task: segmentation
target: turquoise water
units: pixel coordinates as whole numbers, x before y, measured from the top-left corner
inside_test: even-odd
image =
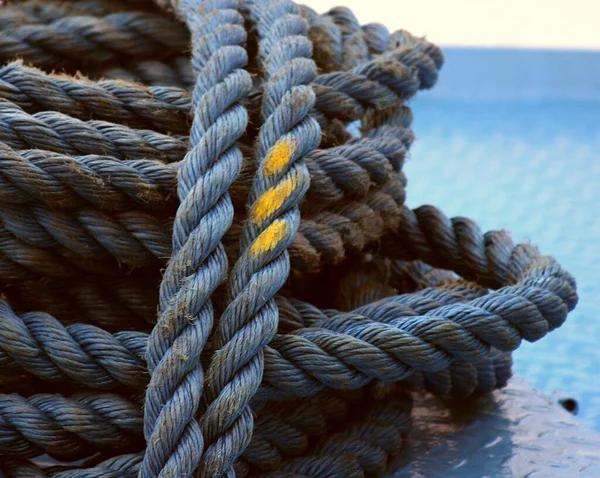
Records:
[[[484,230],[504,228],[511,232],[515,241],[529,241],[538,245],[543,252],[555,256],[578,280],[580,303],[564,326],[535,344],[525,344],[515,354],[515,369],[545,393],[563,392],[579,401],[581,420],[600,430],[600,118],[600,103],[578,99],[487,101],[454,100],[425,94],[414,102],[416,142],[405,169],[408,177],[408,204],[412,207],[426,203],[440,206],[449,216],[460,215],[474,218]]]

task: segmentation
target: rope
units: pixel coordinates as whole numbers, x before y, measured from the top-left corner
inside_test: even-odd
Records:
[[[36,199],[54,208],[76,208],[86,204],[113,211],[124,211],[137,205],[153,208],[162,206],[174,195],[179,162],[165,165],[155,161],[138,159],[132,160],[121,160],[107,155],[91,155],[75,156],[31,150],[17,151],[4,143],[1,147],[3,158],[0,163],[1,199],[8,204],[24,204]],[[315,179],[309,188],[307,201],[314,203],[317,207],[338,204],[345,198],[365,197],[372,190],[370,182],[383,186],[392,179],[405,183],[401,174],[393,171],[401,167],[406,150],[400,142],[392,142],[387,150],[378,150],[370,146],[370,141],[358,141],[329,150],[316,149],[306,157],[307,167]],[[240,178],[232,187],[233,202],[238,208],[243,205],[250,189],[253,165],[248,158],[243,164],[243,170]],[[39,188],[40,184],[44,189],[43,194]]]
[[[100,18],[91,16],[66,16],[55,19],[47,24],[34,24],[16,25],[1,32],[0,39],[0,58],[4,61],[18,57],[38,66],[52,68],[76,64],[98,64],[110,62],[122,57],[148,57],[162,51],[162,57],[179,53],[188,47],[187,39],[181,28],[176,22],[161,15],[142,12],[110,13]]]
[[[137,403],[114,394],[97,393],[75,394],[68,398],[58,395],[38,394],[25,399],[16,395],[5,395],[0,402],[0,428],[3,432],[0,442],[3,448],[11,451],[13,458],[29,458],[45,453],[57,459],[68,459],[83,454],[119,447],[123,450],[140,450],[143,446],[142,412]],[[292,410],[290,406],[283,405],[274,410],[261,411],[257,423],[257,428],[250,445],[243,458],[246,463],[267,469],[276,469],[273,463],[265,463],[264,454],[269,454],[280,464],[284,457],[298,456],[307,451],[309,435],[311,439],[326,436],[328,423],[338,422],[347,417],[349,405],[347,401],[323,392],[305,404],[302,410]],[[302,425],[307,417],[316,414],[324,426],[317,430]],[[18,405],[27,412],[15,418],[4,411]],[[334,413],[327,409],[321,409],[333,401],[338,411]]]
[[[158,271],[140,269],[129,274],[107,278],[90,274],[78,275],[76,281],[42,277],[28,273],[26,278],[3,283],[2,287],[11,304],[23,312],[39,310],[44,310],[60,318],[62,323],[73,323],[83,321],[100,326],[112,331],[117,331],[123,328],[135,328],[147,331],[156,321],[157,294],[160,277]]]
[[[90,117],[105,121],[121,121],[133,128],[145,128],[177,134],[187,134],[189,125],[187,121],[190,105],[189,94],[176,88],[162,87],[152,87],[115,81],[106,81],[92,82],[82,78],[50,75],[38,69],[25,66],[20,62],[13,62],[0,69],[0,96],[30,113],[48,110],[54,110],[78,119],[86,119]]]
[[[148,337],[144,332],[118,332],[112,335],[92,325],[84,324],[74,324],[66,327],[53,317],[44,313],[29,313],[17,316],[7,302],[3,300],[0,304],[0,313],[3,321],[0,333],[0,361],[8,364],[13,362],[25,371],[45,380],[63,380],[67,378],[93,388],[114,388],[121,385],[135,389],[144,389],[148,378],[139,372],[147,367],[143,357]],[[293,330],[298,334],[317,328],[327,328],[334,341],[353,340],[337,331],[337,322],[347,319],[348,314],[340,313],[331,317],[319,312],[319,319],[303,311],[311,306],[306,303],[291,303],[281,296],[277,302],[287,310],[279,320],[297,323]],[[267,376],[272,369],[274,375],[270,381],[275,383],[291,381],[278,369],[284,349],[276,338],[266,350],[266,364]],[[396,307],[396,312],[408,317],[417,315],[419,311],[442,303],[426,298],[434,289],[425,289],[419,304],[414,310],[408,306]],[[443,297],[448,304],[465,302],[464,296],[454,292]],[[412,300],[413,296],[393,296],[395,305]],[[9,369],[0,373],[0,377],[9,377],[16,372]],[[89,348],[95,343],[103,343],[102,348]],[[290,332],[277,337],[284,339]],[[316,368],[310,375],[319,373]],[[305,361],[311,367],[308,356]],[[361,345],[357,339],[356,348]],[[372,368],[374,374],[380,373]],[[293,313],[299,317],[290,317]]]
[[[88,73],[89,77],[95,79],[113,79],[146,84],[146,85],[162,87],[175,87],[184,90],[192,90],[194,83],[194,75],[192,67],[187,57],[183,56],[178,56],[168,61],[146,60],[142,60],[120,66],[104,68],[93,70]]]
[[[164,225],[164,218],[173,208],[174,187],[179,164],[164,165],[149,161],[121,161],[106,157],[91,156],[75,157],[31,151],[16,152],[6,147],[7,156],[0,166],[9,181],[0,196],[8,204],[0,214],[6,230],[22,242],[0,251],[6,258],[44,275],[49,250],[66,258],[69,264],[81,268],[84,264],[76,261],[115,257],[119,263],[141,266],[152,264],[152,256],[161,261],[170,256],[170,224]],[[391,170],[382,156],[382,174],[376,180],[388,179],[378,188],[371,188],[361,200],[333,201],[330,209],[307,213],[291,246],[292,266],[306,270],[318,270],[322,264],[340,262],[349,251],[359,251],[382,236],[384,232],[397,221],[404,198],[404,176]],[[311,163],[316,169],[322,166],[320,175],[330,184],[339,177],[342,184],[342,174],[329,167],[331,157],[324,154]],[[357,179],[368,175],[368,171],[351,161],[345,161],[355,167]],[[246,185],[241,183],[234,202],[239,203],[247,193]],[[316,196],[328,188],[323,184],[315,183],[309,191]],[[27,250],[28,261],[25,265],[20,259]],[[380,172],[368,165],[374,175]],[[349,156],[356,153],[350,146]],[[364,158],[371,159],[368,150]],[[56,211],[57,208],[69,208],[64,211]],[[105,211],[115,211],[110,216]],[[56,275],[51,268],[48,273]]]
[[[82,394],[66,398],[59,395],[38,394],[25,399],[17,395],[3,395],[0,399],[0,429],[2,433],[1,445],[4,453],[14,456],[30,457],[46,453],[59,459],[74,459],[95,449],[129,450],[135,443],[135,432],[141,429],[142,418],[137,406],[116,395],[102,394]],[[13,414],[13,409],[19,409],[21,413]]]
[[[2,21],[6,22],[15,18],[19,19],[21,24],[26,24],[35,23],[46,24],[63,17],[67,15],[87,15],[99,17],[118,11],[138,10],[144,0],[136,1],[129,1],[124,3],[113,0],[79,0],[75,2],[66,3],[54,0],[23,0],[18,6],[6,5],[4,9]],[[151,7],[151,5],[146,5],[146,7]]]
[[[407,181],[402,169],[414,139],[409,98],[435,85],[444,59],[438,47],[403,30],[391,32],[381,24],[361,25],[351,10],[341,6],[322,14],[287,0],[79,0],[68,2],[26,0],[1,9],[0,15],[0,152],[0,475],[7,478],[344,477],[382,476],[409,436],[413,404],[427,392],[447,401],[477,397],[506,386],[511,374],[512,353],[524,341],[535,342],[562,325],[577,302],[576,281],[552,257],[544,256],[531,244],[514,244],[505,231],[482,232],[474,222],[464,217],[449,218],[435,206],[406,207]]]
[[[191,101],[189,93],[184,89],[176,87],[151,87],[106,80],[95,83],[82,79],[48,75],[37,69],[24,67],[17,61],[0,70],[0,98],[9,100],[29,112],[36,112],[48,107],[73,116],[87,118],[90,114],[97,115],[99,119],[119,119],[127,122],[140,120],[132,116],[132,108],[136,115],[155,122],[170,119],[169,126],[171,132],[187,132],[187,125],[182,116],[173,115],[177,110],[186,115],[190,113]],[[315,106],[318,113],[313,113],[322,126],[330,123],[329,117],[351,121],[361,119],[369,107],[386,108],[397,104],[400,99],[408,97],[415,93],[419,85],[412,69],[404,64],[401,58],[392,62],[394,66],[383,70],[378,61],[361,68],[365,73],[340,71],[334,75],[325,74],[317,75],[311,85],[318,95]],[[258,115],[262,98],[262,90],[255,90],[248,95],[247,104],[253,114]],[[411,85],[409,94],[404,84],[407,80]],[[403,79],[407,71],[412,80]],[[163,62],[156,67],[168,68]],[[125,79],[139,79],[131,75]],[[163,86],[165,80],[161,79],[159,83]]]
[[[107,154],[122,159],[142,158],[169,161],[177,161],[181,159],[187,148],[186,142],[180,138],[164,135],[147,130],[135,130],[127,127],[99,121],[84,122],[59,113],[51,112],[41,112],[30,116],[13,105],[2,102],[0,106],[0,140],[6,145],[16,149],[41,149],[68,154]]]

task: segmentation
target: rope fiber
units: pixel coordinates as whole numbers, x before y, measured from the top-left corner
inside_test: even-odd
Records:
[[[524,341],[535,342],[562,325],[577,303],[576,280],[551,257],[542,255],[532,244],[514,244],[506,230],[482,232],[470,218],[449,218],[436,206],[406,207],[407,180],[402,169],[414,139],[409,99],[435,85],[444,60],[440,48],[403,30],[391,32],[381,24],[361,25],[350,9],[341,6],[322,14],[288,0],[20,0],[0,7],[0,268],[0,476],[8,478],[141,478],[224,477],[355,478],[384,476],[410,434],[413,403],[428,393],[445,400],[471,400],[505,386],[511,375],[511,354]]]

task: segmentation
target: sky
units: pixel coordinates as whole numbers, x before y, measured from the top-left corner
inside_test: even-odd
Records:
[[[414,1],[391,0],[302,0],[318,12],[324,12],[335,6],[342,5],[351,8],[362,23],[381,22],[393,30],[402,28],[444,46],[467,46],[569,49],[600,49],[600,30],[599,26],[600,10],[600,1],[596,0],[421,0]]]

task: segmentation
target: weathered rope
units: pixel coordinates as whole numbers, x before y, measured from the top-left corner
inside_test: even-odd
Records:
[[[142,410],[136,402],[112,393],[93,392],[65,397],[59,395],[37,394],[25,399],[17,395],[5,395],[0,398],[0,429],[3,433],[0,442],[3,449],[10,450],[13,458],[30,458],[45,453],[57,459],[65,459],[86,456],[98,451],[119,447],[123,451],[127,449],[134,451],[143,449]],[[346,418],[348,414],[346,401],[329,393],[323,393],[306,402],[300,410],[286,404],[260,412],[253,440],[244,456],[244,462],[265,469],[275,469],[274,463],[265,462],[265,454],[271,454],[271,460],[276,460],[279,466],[284,457],[299,456],[307,451],[309,439],[326,435],[328,424]],[[319,418],[321,426],[317,429],[305,425],[307,417],[315,414]],[[15,417],[8,412],[15,406],[23,408],[27,413]],[[333,400],[336,411],[328,408]]]
[[[108,157],[93,156],[75,157],[29,150],[20,153],[5,147],[6,157],[0,164],[0,171],[5,171],[5,186],[0,196],[7,205],[0,213],[5,229],[23,243],[15,242],[10,234],[5,238],[12,246],[0,247],[0,256],[37,273],[56,276],[65,267],[49,268],[49,252],[60,257],[53,260],[88,270],[93,266],[99,273],[102,267],[96,262],[113,257],[121,264],[142,266],[152,264],[152,256],[162,262],[170,255],[170,225],[164,219],[174,207],[174,188],[178,164],[165,165],[150,161],[121,161]],[[308,201],[304,208],[306,215],[291,246],[292,266],[301,270],[310,271],[318,270],[323,264],[339,262],[350,253],[359,251],[378,239],[397,222],[405,196],[404,191],[405,179],[402,173],[394,173],[388,161],[376,152],[361,147],[354,149],[350,144],[347,161],[336,161],[354,166],[355,174],[349,172],[350,181],[361,184],[352,191],[341,173],[329,166],[339,155],[318,154],[310,164],[321,171],[314,175],[323,179],[323,183],[314,183],[309,190],[317,199],[335,181],[352,194],[347,194],[340,188],[329,208],[310,212],[311,206]],[[361,198],[365,186],[359,181],[370,176],[382,185],[373,187]],[[234,203],[239,203],[248,193],[243,181],[235,189]],[[237,223],[227,236],[232,240],[236,239]],[[77,261],[95,259],[95,265]],[[22,257],[26,255],[28,259],[24,264]]]
[[[3,13],[2,20],[7,26],[9,21],[16,23],[14,19],[19,19],[19,24],[46,24],[69,15],[88,15],[97,17],[101,17],[113,13],[123,11],[141,10],[141,9],[154,11],[153,5],[145,0],[121,2],[114,0],[79,0],[72,2],[62,2],[59,0],[24,0],[17,3],[12,3],[3,7]]]
[[[159,14],[140,12],[109,13],[101,18],[90,16],[68,16],[55,19],[47,24],[36,23],[9,27],[0,33],[0,59],[7,61],[18,57],[38,66],[51,68],[69,66],[76,64],[98,64],[110,62],[122,57],[148,57],[152,55],[159,55],[163,57],[180,53],[188,47],[188,39],[181,25]]]
[[[193,70],[188,58],[184,56],[178,56],[167,61],[145,60],[130,62],[122,66],[102,68],[90,71],[87,75],[93,79],[99,79],[124,80],[129,82],[142,83],[149,86],[168,87],[174,87],[186,90],[192,90],[195,81]]]
[[[242,154],[235,144],[247,126],[247,112],[240,102],[249,92],[251,82],[249,74],[243,69],[247,61],[246,51],[241,47],[246,38],[242,17],[235,8],[236,2],[210,5],[208,9],[199,2],[189,1],[176,6],[177,12],[188,24],[192,33],[193,63],[197,76],[193,99],[195,108],[191,134],[190,151],[179,174],[178,193],[182,203],[178,210],[173,235],[173,256],[161,285],[161,314],[148,348],[148,361],[152,379],[146,396],[145,417],[145,432],[148,446],[140,476],[155,476],[159,473],[189,475],[198,466],[204,446],[202,432],[195,416],[202,391],[203,371],[198,359],[212,329],[213,311],[209,296],[224,280],[227,269],[227,261],[221,241],[233,218],[233,208],[227,191],[241,170]],[[165,337],[164,328],[176,330],[177,336]],[[203,297],[197,297],[196,290],[204,288]],[[210,196],[201,198],[202,191],[210,191]],[[171,375],[171,380],[165,380],[165,375]]]
[[[147,367],[143,356],[148,338],[146,333],[138,332],[118,332],[112,335],[92,325],[84,324],[74,324],[66,327],[50,315],[43,313],[29,313],[17,316],[6,301],[0,301],[0,361],[12,365],[0,373],[1,378],[11,377],[19,368],[45,380],[60,381],[69,379],[93,388],[112,388],[124,386],[134,389],[144,389],[148,378],[139,372]],[[277,300],[282,316],[279,320],[297,323],[287,331],[301,334],[303,327],[320,328],[329,324],[328,330],[335,330],[334,324],[348,315],[340,312],[333,316],[311,309],[309,304],[298,302],[292,303],[282,297]],[[267,371],[272,370],[276,375],[281,352],[276,349],[267,349]],[[450,291],[443,298],[447,304],[466,302],[463,295]],[[424,295],[418,304],[419,310],[440,306],[443,302],[428,300]],[[417,315],[417,311],[407,306],[396,308],[397,317]],[[396,304],[412,300],[412,296],[395,297]],[[334,340],[353,340],[345,335],[333,333]],[[273,382],[290,381],[282,374],[273,378]],[[103,343],[102,348],[91,348],[97,343]],[[432,289],[425,289],[424,294],[432,293]],[[274,346],[279,346],[276,340]]]
[[[0,10],[0,111],[0,475],[7,478],[294,477],[334,478],[382,476],[410,431],[411,404],[426,392],[446,400],[473,397],[504,387],[511,375],[511,354],[523,340],[534,342],[560,326],[577,303],[576,281],[558,263],[529,244],[514,245],[506,231],[482,232],[469,218],[449,218],[432,205],[408,209],[403,164],[414,139],[407,99],[435,84],[444,61],[440,49],[426,40],[376,24],[361,25],[350,9],[339,7],[322,14],[287,0],[74,0],[70,2],[23,0]]]
[[[257,0],[249,3],[249,17],[255,23],[259,38],[259,55],[265,78],[262,102],[263,123],[258,134],[257,160],[258,166],[248,198],[248,220],[243,227],[240,243],[240,256],[232,269],[229,285],[230,302],[220,318],[214,340],[216,349],[208,371],[209,381],[207,391],[208,406],[203,415],[202,426],[207,442],[201,472],[204,477],[232,475],[234,462],[250,442],[253,430],[253,418],[249,403],[261,383],[264,364],[263,347],[271,341],[277,329],[278,317],[274,296],[287,280],[290,266],[287,250],[298,228],[300,220],[299,204],[309,187],[310,177],[302,158],[319,144],[320,128],[310,115],[316,96],[308,85],[316,76],[316,67],[311,59],[311,44],[304,36],[307,26],[290,1],[270,2]],[[240,353],[242,346],[247,352]]]
[[[74,79],[70,77],[48,75],[36,69],[25,67],[18,63],[13,63],[0,70],[0,97],[9,100],[29,112],[36,112],[48,107],[73,116],[86,118],[91,114],[101,119],[118,119],[126,122],[139,121],[131,113],[154,122],[169,121],[170,132],[187,131],[187,124],[180,113],[190,114],[191,98],[186,90],[176,87],[159,86],[155,87],[105,80],[95,83],[82,79]],[[349,121],[361,119],[369,108],[387,108],[397,105],[400,99],[411,97],[420,85],[412,70],[403,64],[401,59],[392,62],[399,73],[393,69],[380,71],[381,65],[376,64],[361,74],[350,72],[339,72],[338,76],[317,75],[311,85],[318,94],[313,115],[323,125],[329,124],[333,118]],[[248,97],[246,102],[253,112],[258,114],[263,92],[256,88]],[[411,71],[410,91],[406,91],[406,81],[401,78]]]
[[[324,438],[304,457],[286,460],[277,472],[266,476],[302,476],[306,477],[317,476],[379,476],[386,472],[389,458],[399,453],[403,439],[402,435],[408,431],[410,423],[411,399],[400,396],[393,399],[385,398],[370,411],[366,417],[350,423],[340,432]]]
[[[138,406],[117,395],[92,393],[76,395],[66,398],[59,395],[39,394],[25,399],[17,395],[4,395],[0,397],[0,429],[2,433],[1,445],[4,453],[16,457],[29,457],[47,453],[59,459],[74,459],[85,455],[94,449],[131,449],[141,438],[140,434],[142,419]],[[15,414],[11,411],[16,408],[22,412]]]
[[[330,395],[320,396],[317,400],[303,405],[301,410],[282,408],[260,415],[257,420],[257,429],[250,445],[252,452],[247,451],[236,465],[237,476],[348,476],[363,476],[363,472],[371,473],[384,470],[388,458],[397,454],[410,423],[411,400],[406,396],[391,397],[389,390],[386,395],[376,398],[382,402],[364,416],[358,407],[363,401],[341,399]],[[93,469],[65,470],[60,468],[41,470],[32,463],[21,460],[16,456],[7,462],[3,470],[10,476],[23,476],[21,472],[36,473],[32,476],[85,477],[107,473],[111,476],[135,476],[139,469],[141,458],[140,454],[130,454],[103,462]],[[355,417],[344,432],[325,437],[328,426],[338,423],[349,415],[351,409]],[[296,428],[298,423],[306,423],[312,417],[319,418],[313,422],[321,425]],[[314,445],[308,444],[307,439],[317,440]],[[307,453],[302,459],[294,456]],[[334,458],[340,455],[344,458]],[[259,457],[259,461],[252,460]]]
[[[41,112],[30,116],[10,103],[2,102],[0,106],[0,141],[14,149],[42,149],[69,154],[88,154],[109,155],[122,159],[146,158],[167,161],[180,161],[187,148],[187,142],[181,138],[161,134],[148,130],[135,130],[128,127],[100,121],[92,121],[84,122],[56,112]]]
[[[12,306],[24,312],[39,310],[43,310],[56,316],[64,323],[84,322],[94,324],[112,331],[118,331],[124,329],[136,329],[148,331],[156,321],[157,295],[160,278],[159,271],[145,268],[116,277],[101,277],[91,274],[77,275],[77,280],[50,278],[27,274],[27,278],[3,282],[2,287]]]
[[[1,147],[2,159],[0,163],[1,199],[8,204],[23,204],[36,199],[54,208],[75,208],[90,204],[106,210],[124,211],[136,204],[154,208],[168,201],[175,194],[176,176],[180,163],[166,164],[144,159],[120,160],[111,156],[94,154],[75,157],[60,153],[51,154],[41,150],[16,150],[3,143]],[[330,204],[340,203],[345,198],[354,198],[365,196],[371,189],[372,184],[381,186],[392,179],[405,181],[397,170],[401,168],[406,151],[405,146],[398,141],[391,141],[378,150],[370,145],[372,141],[364,140],[325,150],[317,149],[305,157],[311,176],[315,178],[308,190],[308,200],[319,209]],[[244,169],[239,181],[232,186],[233,202],[239,209],[245,201],[251,185],[252,163],[249,159],[244,162]]]
[[[47,110],[60,112],[79,119],[93,118],[106,121],[121,121],[133,128],[148,128],[176,134],[187,134],[189,128],[188,119],[190,104],[189,94],[176,88],[162,87],[152,87],[115,81],[105,81],[93,82],[80,78],[50,75],[35,68],[25,66],[20,62],[14,62],[0,69],[0,97],[9,101],[30,113]]]

